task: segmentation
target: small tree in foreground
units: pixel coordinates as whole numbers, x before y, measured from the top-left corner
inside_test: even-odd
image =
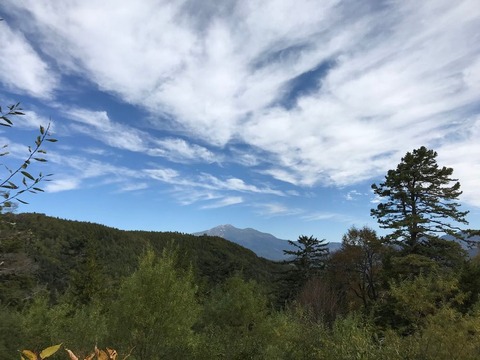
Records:
[[[5,173],[0,173],[0,213],[15,206],[15,201],[25,204],[28,203],[20,198],[24,193],[33,193],[44,192],[39,186],[40,182],[52,175],[50,174],[45,175],[40,172],[36,177],[27,171],[32,162],[44,162],[48,161],[44,157],[46,151],[43,147],[44,142],[56,142],[57,140],[50,137],[49,130],[50,124],[46,128],[40,125],[39,134],[36,139],[33,147],[28,146],[28,154],[25,159],[17,166],[11,167],[3,163],[0,164],[6,171]],[[13,124],[12,117],[24,115],[19,103],[8,106],[8,111],[4,111],[0,106],[0,125],[6,127],[11,127]],[[0,153],[0,157],[5,157],[10,153],[7,151],[8,145],[6,144],[2,146],[3,151]]]
[[[436,161],[437,153],[424,147],[406,153],[395,170],[389,170],[383,183],[371,185],[374,193],[386,201],[379,204],[376,209],[371,209],[371,215],[376,218],[382,228],[391,229],[393,233],[387,234],[386,239],[403,245],[408,252],[413,253],[418,252],[418,245],[424,241],[434,238],[440,233],[445,233],[461,239],[460,228],[453,224],[458,223],[468,224],[465,218],[469,211],[459,211],[460,204],[456,201],[461,194],[459,180],[451,178],[454,169],[445,167],[439,167]]]

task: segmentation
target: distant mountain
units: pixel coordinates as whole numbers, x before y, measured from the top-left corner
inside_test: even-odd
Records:
[[[480,251],[480,235],[476,235],[469,237],[464,233],[460,234],[469,240],[476,243],[477,244],[467,244],[466,242],[462,241],[461,241],[450,235],[443,235],[441,238],[445,240],[453,241],[457,242],[461,245],[464,250],[466,250],[470,258],[471,258],[478,255]]]
[[[211,229],[195,233],[193,235],[201,236],[202,235],[217,236],[238,244],[253,251],[259,256],[267,259],[277,261],[284,260],[288,257],[284,256],[283,250],[291,250],[293,247],[285,240],[280,239],[268,233],[261,232],[252,228],[240,229],[228,224],[215,227]],[[330,251],[334,251],[340,248],[341,244],[339,243],[330,243],[329,246]]]

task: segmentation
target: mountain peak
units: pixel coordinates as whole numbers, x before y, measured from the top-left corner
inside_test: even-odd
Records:
[[[220,225],[213,228],[212,230],[215,229],[231,229],[236,228],[233,225],[229,224],[222,224],[224,225]]]
[[[253,251],[258,255],[273,260],[282,260],[284,257],[283,250],[289,248],[288,242],[277,238],[270,234],[261,232],[252,228],[240,229],[230,224],[223,224],[225,225],[220,225],[208,230],[196,233],[193,235],[203,235],[218,236],[241,245]]]
[[[262,232],[252,228],[239,229],[230,224],[224,224],[205,231],[194,233],[193,235],[201,236],[202,235],[217,236],[238,244],[255,252],[259,256],[272,260],[282,260],[286,259],[284,252],[284,250],[293,250],[292,247],[288,241],[276,238],[274,235]],[[340,244],[338,243],[330,243],[331,250],[339,248]]]

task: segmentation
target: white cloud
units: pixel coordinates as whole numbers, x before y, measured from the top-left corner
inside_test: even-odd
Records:
[[[144,171],[147,175],[151,176],[153,179],[168,183],[174,183],[172,184],[180,183],[182,184],[185,180],[181,179],[180,174],[180,173],[175,170],[171,169],[148,169]]]
[[[243,202],[243,198],[238,196],[233,196],[231,197],[226,197],[218,201],[202,206],[203,209],[212,209],[224,207],[239,204]]]
[[[290,206],[278,203],[263,203],[253,205],[258,209],[260,214],[264,216],[289,216],[296,215],[300,214],[304,212],[304,210],[297,208],[293,208]]]
[[[65,191],[73,190],[79,188],[81,184],[81,180],[78,178],[57,178],[51,182],[45,183],[44,190],[47,192],[52,192],[50,193]]]
[[[176,138],[167,138],[165,139],[157,139],[152,141],[155,148],[148,148],[147,153],[153,156],[162,156],[167,158],[171,161],[182,162],[201,161],[211,163],[220,161],[220,157],[204,147],[195,144],[191,144],[182,139]]]
[[[344,196],[346,200],[351,201],[355,200],[356,199],[363,194],[356,190],[351,190]]]
[[[343,214],[331,212],[314,212],[307,215],[302,216],[302,218],[306,221],[333,221],[345,223],[355,223],[354,219],[350,216]]]
[[[480,178],[480,160],[478,157],[480,153],[480,117],[477,116],[472,122],[472,126],[459,134],[463,138],[462,141],[453,141],[443,145],[438,148],[438,162],[440,166],[445,166],[452,167],[454,170],[452,177],[459,180],[463,193],[460,199],[470,204],[480,208],[480,189],[478,181]]]
[[[81,125],[73,124],[69,126],[72,130],[86,134],[101,141],[107,145],[112,147],[135,152],[141,152],[153,156],[159,156],[164,157],[171,161],[183,163],[196,162],[205,162],[210,163],[220,161],[221,157],[204,147],[190,143],[182,139],[176,138],[165,138],[161,139],[155,138],[146,132],[130,126],[113,121],[109,116],[106,111],[94,111],[78,108],[66,110],[65,115]]]
[[[3,44],[0,59],[0,81],[13,91],[27,94],[44,99],[50,98],[57,85],[57,78],[55,74],[34,50],[22,33],[11,29],[4,20],[0,24],[0,43]]]
[[[480,13],[476,0],[389,1],[378,7],[378,2],[322,1],[230,1],[221,5],[211,3],[147,1],[141,3],[91,0],[55,2],[21,1],[7,0],[9,12],[24,11],[32,15],[20,25],[30,36],[38,38],[44,51],[54,59],[61,70],[85,76],[100,88],[114,94],[127,102],[146,108],[158,116],[151,122],[163,129],[166,116],[182,135],[199,139],[213,147],[226,147],[240,143],[254,148],[262,157],[239,157],[237,162],[280,180],[301,186],[326,185],[348,186],[380,175],[394,166],[405,152],[422,145],[437,147],[462,177],[465,201],[478,206],[478,193],[475,186],[480,155],[473,137],[457,137],[458,132],[477,124],[469,112],[477,112],[480,75]],[[100,113],[96,123],[83,119],[82,126],[95,127],[101,139],[110,145],[134,151],[152,152],[176,161],[188,161],[197,157],[207,162],[217,161],[217,156],[209,149],[174,138],[146,142],[143,132],[123,128]],[[299,76],[327,62],[332,66],[303,93],[295,95],[287,109],[282,103]],[[240,179],[211,179],[199,176],[202,188],[268,193],[271,189],[243,183]]]
[[[119,190],[121,192],[130,192],[142,190],[149,188],[149,186],[147,183],[143,182],[136,182],[134,183],[127,183],[123,184]]]
[[[250,193],[270,194],[272,195],[283,196],[284,192],[267,187],[259,187],[246,183],[241,179],[230,177],[226,179],[221,179],[208,173],[202,173],[196,176],[185,176],[176,170],[167,168],[163,168],[159,169],[146,169],[142,172],[154,179],[166,183],[189,188],[199,188],[217,192],[222,191],[230,191]]]
[[[133,128],[111,121],[108,115],[105,111],[93,111],[78,108],[74,109],[66,110],[66,115],[70,118],[80,123],[82,126],[71,126],[76,130],[85,133],[106,143],[107,145],[118,148],[132,151],[141,152],[146,151],[147,147],[145,143],[144,136],[141,132]]]

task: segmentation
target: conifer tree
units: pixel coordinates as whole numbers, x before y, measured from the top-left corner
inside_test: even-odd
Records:
[[[371,215],[376,218],[381,228],[391,229],[393,231],[385,237],[389,241],[400,244],[410,253],[418,253],[420,244],[435,238],[442,234],[448,234],[461,239],[460,228],[455,223],[469,224],[465,219],[468,211],[459,211],[458,197],[462,194],[458,180],[451,178],[454,169],[443,166],[439,167],[436,160],[437,153],[423,146],[408,153],[403,157],[395,170],[389,170],[383,183],[371,185],[374,193],[384,200],[376,208],[371,210]]]
[[[297,250],[284,250],[284,255],[290,255],[294,258],[288,262],[294,264],[299,275],[302,280],[307,280],[324,268],[326,259],[329,253],[328,244],[325,239],[319,240],[312,236],[308,237],[304,235],[300,235],[297,242],[289,241],[289,243]]]

